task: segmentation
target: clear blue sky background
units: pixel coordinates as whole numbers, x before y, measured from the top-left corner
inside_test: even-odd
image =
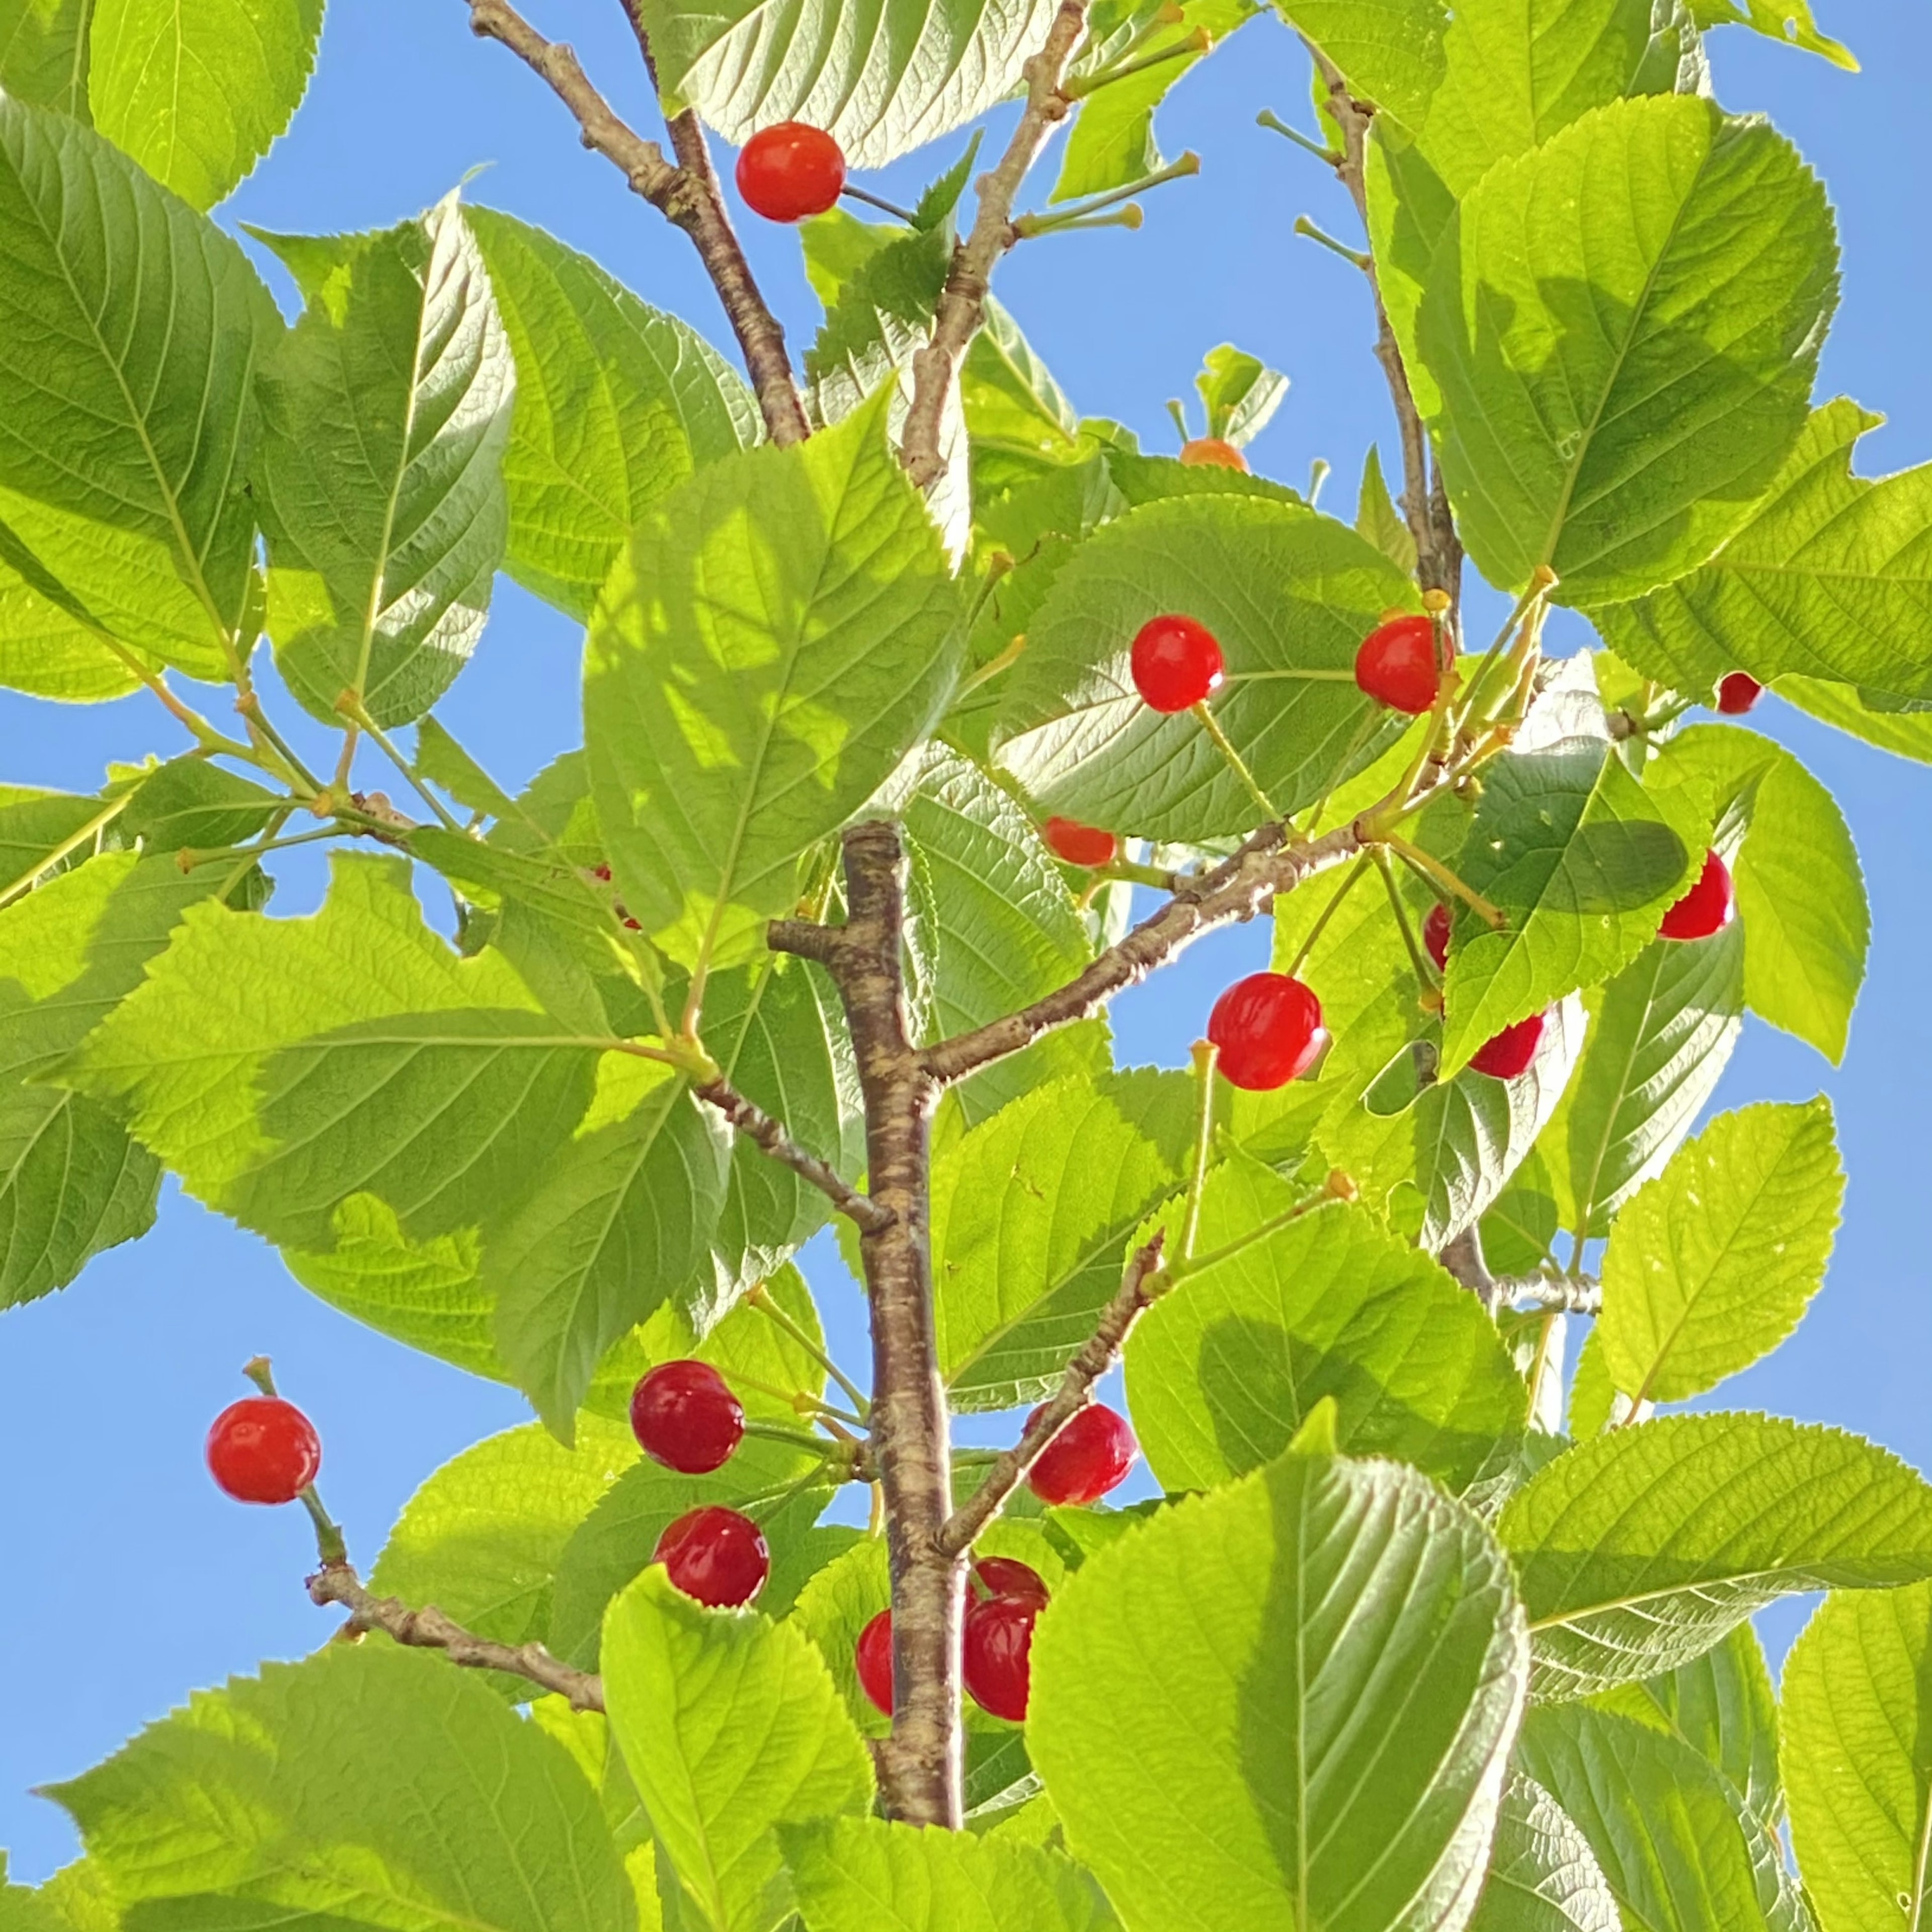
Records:
[[[0,1732],[0,1836],[21,1879],[42,1877],[74,1850],[64,1816],[26,1788],[80,1771],[196,1688],[315,1646],[329,1628],[301,1589],[313,1550],[299,1512],[242,1510],[215,1494],[200,1462],[207,1419],[239,1392],[239,1363],[266,1350],[326,1436],[326,1492],[365,1563],[414,1486],[448,1454],[527,1414],[520,1400],[362,1330],[298,1291],[269,1249],[170,1190],[151,1236],[100,1258],[72,1289],[0,1319],[0,1531],[9,1578],[0,1617],[12,1670]],[[1173,447],[1162,399],[1186,392],[1202,351],[1232,339],[1290,374],[1295,386],[1253,454],[1259,467],[1300,483],[1317,457],[1334,464],[1326,505],[1348,514],[1364,450],[1391,440],[1363,286],[1351,268],[1289,232],[1298,212],[1347,232],[1341,193],[1318,164],[1252,123],[1264,105],[1309,126],[1305,61],[1282,28],[1263,17],[1185,82],[1161,123],[1168,152],[1198,148],[1204,172],[1150,198],[1146,226],[1028,243],[1002,268],[998,290],[1082,410],[1127,422],[1152,448]],[[1876,926],[1870,972],[1842,1070],[1753,1020],[1717,1102],[1832,1095],[1852,1183],[1828,1285],[1792,1343],[1723,1393],[1723,1400],[1852,1426],[1932,1466],[1925,1201],[1928,1162],[1926,838],[1932,772],[1884,758],[1768,701],[1753,720],[1797,749],[1842,800],[1866,865]],[[472,40],[458,0],[331,0],[317,78],[291,130],[221,218],[310,232],[386,225],[430,204],[480,163],[470,194],[544,224],[722,343],[722,320],[688,245],[590,154],[548,92],[502,50]],[[1932,458],[1932,385],[1925,375],[1932,182],[1932,13],[1904,0],[1826,0],[1826,21],[1864,60],[1855,76],[1732,28],[1712,37],[1719,96],[1732,109],[1768,111],[1823,173],[1840,212],[1845,292],[1821,382],[1890,416],[1862,454],[1872,472]],[[505,781],[520,781],[578,738],[577,633],[562,618],[504,584],[478,656],[443,708],[454,730]],[[150,700],[70,710],[0,693],[0,779],[89,789],[107,760],[177,747]],[[1119,1058],[1179,1064],[1220,985],[1261,960],[1258,930],[1208,942],[1116,1010]],[[529,0],[538,25],[572,42],[620,110],[655,133],[652,107],[615,0]],[[751,221],[746,239],[764,285],[801,347],[818,320],[790,234]],[[807,1258],[847,1359],[863,1362],[857,1296],[823,1241]],[[867,182],[904,200],[958,151],[956,137]],[[278,910],[313,902],[316,872],[290,868]],[[1796,1628],[1790,1606],[1766,1620],[1774,1648]]]

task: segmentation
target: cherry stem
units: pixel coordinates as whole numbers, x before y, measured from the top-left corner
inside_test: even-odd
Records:
[[[307,788],[308,796],[315,797],[326,789],[272,722],[262,709],[258,694],[250,688],[238,697],[235,708],[284,761],[289,772]]]
[[[812,1336],[781,1309],[762,1282],[750,1290],[746,1299],[821,1366],[850,1400],[856,1414],[854,1419],[863,1424],[872,1412],[868,1399]]]
[[[804,1430],[794,1429],[784,1424],[753,1418],[744,1423],[745,1435],[788,1444],[823,1454],[827,1445],[823,1438]]]
[[[1133,58],[1124,58],[1115,64],[1085,75],[1075,75],[1063,82],[1060,91],[1064,97],[1072,101],[1090,94],[1116,81],[1174,61],[1211,51],[1213,38],[1205,28],[1198,28],[1168,47]]]
[[[1218,1047],[1210,1041],[1202,1038],[1194,1042],[1191,1048],[1192,1068],[1198,1088],[1198,1111],[1194,1155],[1181,1239],[1180,1259],[1183,1265],[1192,1256],[1198,1229],[1213,1135],[1213,1117]]]
[[[319,1558],[325,1568],[346,1564],[346,1538],[341,1528],[332,1519],[323,1504],[313,1483],[298,1492],[298,1498],[308,1513],[314,1528]],[[242,1372],[266,1398],[279,1400],[268,1357],[258,1354],[244,1365]]]
[[[1350,869],[1310,929],[1287,970],[1289,977],[1298,978],[1324,931],[1342,902],[1361,876],[1370,860],[1366,854]]]
[[[1374,855],[1406,947],[1418,981],[1425,994],[1438,992],[1440,983],[1434,971],[1433,965],[1418,941],[1394,875],[1394,868],[1386,851],[1378,849]]]
[[[1215,718],[1205,699],[1192,706],[1192,710],[1229,767],[1262,812],[1264,822],[1272,823],[1281,820],[1282,816],[1252,776],[1251,771]]]
[[[1491,902],[1466,884],[1452,869],[1406,838],[1393,832],[1384,832],[1378,834],[1376,843],[1397,854],[1432,880],[1462,900],[1496,931],[1504,930],[1508,923],[1505,914]]]
[[[842,196],[879,209],[898,218],[911,226],[917,226],[916,218],[912,212],[857,186],[848,184],[842,189]]]
[[[1346,158],[1334,149],[1312,139],[1276,115],[1272,109],[1264,109],[1256,116],[1256,124],[1281,135],[1331,167],[1342,165]]]
[[[429,788],[415,766],[371,718],[356,694],[345,691],[337,701],[336,709],[350,720],[352,726],[364,732],[392,762],[446,830],[460,832],[460,824]]]
[[[1308,215],[1298,215],[1293,225],[1294,232],[1319,244],[1365,274],[1371,273],[1373,264],[1371,256],[1365,252],[1351,248],[1319,227]]]
[[[1510,638],[1545,602],[1558,581],[1556,574],[1546,566],[1539,566],[1532,574],[1528,585],[1516,601],[1479,664],[1473,676],[1464,682],[1468,700],[1464,718],[1472,717],[1495,662]]]
[[[1364,716],[1354,736],[1335,765],[1309,814],[1302,835],[1304,838],[1313,836],[1324,811],[1348,769],[1376,727],[1378,712],[1372,707]]]
[[[1011,225],[1016,235],[1022,238],[1034,236],[1087,219],[1100,211],[1128,201],[1144,191],[1178,178],[1199,173],[1201,164],[1198,155],[1190,149],[1172,164],[1124,187],[1096,196],[1058,212],[1024,214],[1016,218]]]

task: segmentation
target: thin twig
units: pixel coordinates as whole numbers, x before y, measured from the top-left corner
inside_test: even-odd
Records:
[[[914,357],[914,392],[904,425],[901,458],[909,475],[921,488],[930,488],[944,470],[939,441],[946,398],[958,363],[980,324],[992,268],[1017,238],[1011,212],[1021,185],[1054,127],[1069,112],[1070,104],[1059,90],[1062,74],[1085,26],[1086,0],[1062,0],[1043,46],[1022,67],[1027,98],[1015,131],[998,163],[976,182],[976,206],[972,230],[956,246],[929,340]]]
[[[734,1088],[722,1076],[694,1087],[694,1096],[715,1108],[736,1132],[755,1144],[770,1157],[788,1167],[831,1200],[836,1208],[865,1232],[878,1232],[891,1223],[891,1214],[844,1182],[830,1166],[794,1142],[784,1125]]]
[[[414,1610],[394,1597],[374,1597],[363,1586],[353,1567],[345,1562],[326,1565],[308,1580],[308,1594],[317,1606],[341,1605],[350,1612],[345,1630],[358,1634],[379,1629],[400,1645],[443,1651],[454,1663],[466,1667],[492,1669],[518,1676],[567,1699],[574,1708],[601,1712],[605,1708],[601,1676],[567,1666],[535,1641],[514,1646],[480,1636],[454,1622],[433,1605]]]
[[[1054,1436],[1090,1400],[1094,1386],[1113,1367],[1139,1314],[1159,1298],[1164,1286],[1160,1264],[1166,1231],[1161,1230],[1130,1257],[1120,1288],[1101,1316],[1093,1334],[1068,1365],[1058,1391],[1035,1412],[1017,1444],[999,1456],[973,1496],[949,1517],[939,1536],[940,1549],[950,1558],[962,1555],[994,1519]]]

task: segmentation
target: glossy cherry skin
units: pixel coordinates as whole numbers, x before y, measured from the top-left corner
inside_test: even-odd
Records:
[[[1427,616],[1404,615],[1382,623],[1364,640],[1357,653],[1354,674],[1359,688],[1372,698],[1408,716],[1420,715],[1433,706],[1440,688],[1442,671],[1434,625]]]
[[[1126,1478],[1138,1454],[1138,1445],[1126,1418],[1106,1404],[1094,1403],[1078,1412],[1055,1435],[1034,1464],[1028,1480],[1038,1498],[1048,1504],[1088,1504],[1100,1498]],[[1039,1411],[1036,1408],[1028,1418],[1028,1426]]]
[[[1133,682],[1142,698],[1153,710],[1168,715],[1186,710],[1207,698],[1222,681],[1225,661],[1217,640],[1206,627],[1186,615],[1172,614],[1154,617],[1142,626],[1132,641],[1130,663]]]
[[[790,223],[824,213],[835,206],[845,184],[845,162],[839,145],[828,133],[804,122],[788,122],[761,130],[751,137],[740,154],[734,176],[740,194],[753,212],[772,221]]]
[[[1221,438],[1207,436],[1189,440],[1180,451],[1179,461],[1189,466],[1218,466],[1246,472],[1250,467],[1241,451],[1233,444]]]
[[[1763,689],[1762,683],[1743,671],[1733,671],[1721,679],[1718,686],[1715,708],[1720,714],[1737,716],[1749,712],[1757,701]]]
[[[1030,1690],[1030,1652],[1039,1605],[1012,1598],[995,1598],[969,1606],[964,1622],[962,1664],[964,1687],[976,1702],[992,1714],[1018,1723],[1026,1717]]]
[[[208,1467],[218,1486],[236,1501],[278,1505],[293,1501],[313,1482],[320,1467],[321,1450],[318,1435],[307,1417],[296,1406],[278,1397],[254,1396],[236,1401],[218,1415],[208,1430],[204,1449]]]
[[[1659,937],[1672,940],[1693,940],[1710,937],[1728,926],[1736,915],[1735,896],[1731,874],[1721,857],[1714,850],[1707,850],[1706,860],[1694,884],[1667,910],[1659,927]]]
[[[1544,1031],[1547,1013],[1535,1014],[1502,1030],[1472,1056],[1468,1064],[1478,1071],[1504,1080],[1516,1078],[1527,1070],[1534,1058]]]
[[[1232,1085],[1249,1090],[1271,1090],[1296,1078],[1312,1065],[1328,1042],[1319,1000],[1304,983],[1287,975],[1264,971],[1247,976],[1223,991],[1210,1011],[1207,1037],[1218,1048],[1218,1069]]]
[[[1421,935],[1425,950],[1439,970],[1446,971],[1452,921],[1450,910],[1445,903],[1438,902],[1432,907],[1424,921]]]
[[[892,1716],[894,1701],[892,1618],[890,1610],[881,1611],[867,1622],[856,1640],[854,1652],[855,1669],[861,1688],[875,1707],[886,1717]]]
[[[1014,1558],[987,1556],[976,1559],[974,1566],[974,1579],[988,1598],[1004,1598],[1034,1604],[1036,1608],[1045,1608],[1050,1594],[1042,1577],[1027,1564]]]
[[[744,1433],[746,1415],[738,1400],[714,1366],[698,1360],[678,1360],[660,1364],[647,1371],[635,1385],[629,1407],[633,1433],[646,1454],[663,1466],[688,1474],[706,1473],[719,1468],[735,1451]]]
[[[1054,854],[1068,864],[1094,868],[1112,864],[1119,855],[1120,842],[1115,833],[1059,816],[1048,817],[1040,827],[1042,838]]]
[[[713,1608],[736,1607],[749,1602],[762,1588],[770,1573],[770,1552],[760,1529],[748,1517],[725,1506],[712,1504],[693,1508],[668,1525],[658,1539],[652,1561],[664,1563],[671,1582],[698,1601]]]

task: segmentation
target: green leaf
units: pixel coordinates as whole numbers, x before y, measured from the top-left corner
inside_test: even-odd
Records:
[[[593,790],[619,889],[647,935],[681,962],[724,964],[760,945],[764,920],[792,910],[800,894],[800,858],[859,809],[929,726],[950,692],[961,651],[958,602],[936,530],[883,434],[884,395],[836,427],[793,448],[755,449],[703,469],[650,512],[605,586],[587,641],[584,711]]]
[[[719,1470],[700,1475],[683,1474],[647,1460],[634,1462],[574,1529],[556,1563],[548,1643],[558,1654],[586,1668],[596,1668],[607,1606],[652,1562],[658,1538],[672,1521],[694,1507],[718,1503],[743,1510],[758,1521],[771,1550],[773,1569],[758,1599],[765,1612],[782,1616],[806,1579],[850,1540],[851,1532],[817,1527],[830,1496],[831,1482],[814,1479],[814,1456],[796,1445],[768,1438],[749,1437]]]
[[[636,1908],[592,1791],[561,1747],[514,1714],[473,1674],[374,1638],[358,1646],[331,1646],[302,1664],[266,1664],[258,1678],[238,1678],[148,1728],[106,1763],[51,1792],[69,1810],[131,1922],[153,1932],[247,1932],[304,1921],[319,1927],[385,1926],[396,1932],[429,1932],[460,1924],[475,1932],[633,1932]]]
[[[1414,538],[1392,500],[1383,476],[1377,448],[1372,444],[1365,458],[1360,484],[1354,527],[1358,533],[1380,550],[1406,575],[1414,572],[1416,556]]]
[[[0,383],[0,556],[83,626],[202,679],[225,680],[247,600],[254,529],[242,476],[254,426],[253,382],[262,352],[280,330],[273,302],[235,242],[154,183],[110,142],[64,116],[0,98],[0,339],[9,343]],[[78,444],[72,428],[76,410],[92,426]]]
[[[1522,1618],[1505,1560],[1480,1522],[1417,1473],[1394,1465],[1290,1454],[1238,1482],[1165,1510],[1090,1558],[1055,1596],[1035,1635],[1028,1742],[1074,1853],[1092,1868],[1136,1932],[1192,1932],[1201,1926],[1330,1925],[1366,1932],[1462,1923],[1480,1882],[1528,1670]]]
[[[1276,0],[1286,20],[1322,50],[1346,77],[1354,93],[1375,102],[1410,124],[1418,124],[1444,70],[1444,38],[1447,13],[1440,0]]]
[[[1020,83],[1022,63],[1042,44],[1054,16],[1053,0],[1022,0],[1001,10],[978,0],[886,0],[865,32],[854,34],[838,14],[790,0],[775,9],[736,0],[715,6],[694,6],[688,0],[644,0],[640,8],[667,112],[690,105],[728,142],[740,145],[759,128],[800,118],[832,134],[852,167],[875,168],[975,118]]]
[[[621,1424],[580,1418],[576,1448],[565,1450],[539,1425],[529,1424],[485,1438],[442,1465],[417,1490],[398,1517],[369,1580],[371,1588],[415,1604],[431,1604],[482,1636],[514,1645],[548,1636],[554,1571],[573,1530],[638,1455],[631,1432]],[[533,1694],[527,1681],[499,1679],[519,1700]]]
[[[1342,524],[1293,505],[1216,493],[1150,503],[1115,519],[1082,544],[1060,570],[1030,628],[994,728],[995,755],[1042,809],[1148,838],[1193,841],[1252,830],[1258,808],[1192,716],[1155,713],[1138,698],[1128,667],[1131,641],[1144,622],[1165,612],[1190,614],[1214,632],[1226,656],[1226,677],[1211,702],[1216,719],[1279,810],[1294,812],[1368,762],[1402,724],[1364,698],[1353,681],[1354,654],[1384,608],[1414,603],[1414,589],[1381,554]]]
[[[1287,394],[1288,378],[1231,344],[1223,344],[1208,352],[1195,384],[1206,412],[1208,434],[1241,447],[1266,427]]]
[[[1708,28],[1731,23],[1743,25],[1768,38],[1819,55],[1837,66],[1851,71],[1858,71],[1858,62],[1846,46],[1822,34],[1816,26],[1808,0],[1688,0],[1700,27]]]
[[[958,384],[964,417],[971,442],[974,488],[978,496],[989,500],[1018,482],[1085,459],[1093,454],[1092,439],[1083,434],[1076,410],[1006,310],[989,297],[982,323],[961,362]]]
[[[1733,1791],[1768,1831],[1777,1832],[1784,1810],[1780,1783],[1778,1706],[1761,1645],[1750,1624],[1739,1624],[1715,1648],[1670,1672],[1598,1694],[1588,1701],[1597,1706],[1642,1722],[1682,1742],[1721,1772]],[[1870,1600],[1885,1603],[1913,1593],[1906,1590]],[[1864,1598],[1840,1598],[1833,1600],[1861,1603]]]
[[[1700,942],[1655,940],[1610,982],[1595,1000],[1581,1061],[1552,1135],[1543,1143],[1560,1166],[1560,1204],[1564,1225],[1591,1238],[1608,1232],[1610,1220],[1642,1184],[1660,1172],[1713,1091],[1742,1031],[1746,936],[1740,922]]]
[[[976,766],[935,747],[926,752],[902,816],[923,901],[918,945],[932,961],[926,987],[932,1037],[947,1037],[1013,1012],[1075,977],[1092,958],[1092,944],[1065,880],[1023,810]],[[982,1120],[1023,1092],[1059,1075],[1106,1070],[1105,1022],[1055,1034],[1025,1053],[1001,1061],[956,1090],[969,1124]]]
[[[783,1838],[807,1932],[1100,1932],[1118,1923],[1090,1881],[1065,1857],[1033,1846],[869,1818],[848,1818],[788,1831]]]
[[[1527,1402],[1523,1384],[1482,1305],[1436,1263],[1391,1234],[1371,1212],[1336,1202],[1299,1213],[1296,1190],[1270,1175],[1257,1202],[1240,1198],[1261,1180],[1230,1182],[1217,1170],[1203,1198],[1195,1255],[1174,1286],[1136,1326],[1127,1348],[1127,1386],[1132,1418],[1151,1468],[1166,1490],[1209,1487],[1274,1459],[1322,1400],[1336,1402],[1340,1447],[1354,1455],[1388,1455],[1416,1465],[1456,1490],[1468,1486],[1505,1438],[1520,1434]]]
[[[1878,1927],[1910,1928],[1922,1922],[1932,1883],[1927,1860],[1927,1820],[1932,1811],[1932,1592],[1923,1585],[1891,1592],[1828,1596],[1792,1647],[1784,1668],[1784,1775],[1790,1796],[1792,1838],[1822,1932],[1874,1932]]]
[[[1892,707],[1932,698],[1932,464],[1872,480],[1851,472],[1854,444],[1882,419],[1841,397],[1816,410],[1748,518],[1705,567],[1629,605],[1592,612],[1592,620],[1616,652],[1639,670],[1690,693],[1706,690],[1730,669],[1743,668],[1766,682],[1785,673],[1850,684]]]
[[[1256,0],[1181,0],[1174,16],[1147,23],[1144,39],[1132,31],[1145,20],[1144,9],[1133,9],[1120,32],[1074,65],[1073,73],[1082,77],[1124,56],[1131,40],[1133,61],[1156,60],[1159,64],[1105,82],[1081,97],[1050,200],[1056,203],[1127,187],[1164,166],[1164,158],[1154,136],[1154,115],[1162,101],[1208,50],[1174,51],[1194,34],[1205,32],[1216,46],[1260,10]]]
[[[170,760],[142,783],[119,820],[125,835],[140,837],[148,850],[170,856],[184,848],[218,848],[233,845],[264,830],[271,818],[288,807],[282,796],[203,758],[189,754]]]
[[[1417,326],[1422,354],[1441,392],[1440,459],[1470,556],[1497,585],[1520,590],[1540,566],[1557,572],[1560,600],[1588,604],[1637,596],[1700,563],[1744,523],[1796,439],[1836,289],[1836,244],[1822,188],[1785,142],[1760,120],[1728,120],[1708,101],[1689,96],[1627,100],[1588,114],[1527,155],[1499,163],[1462,201],[1432,261]]]
[[[1776,1348],[1793,1329],[1823,1279],[1844,1191],[1828,1102],[1821,1096],[1805,1105],[1760,1104],[1718,1117],[1674,1155],[1660,1174],[1639,1189],[1613,1225],[1602,1265],[1604,1310],[1599,1324],[1606,1366],[1616,1385],[1636,1400],[1677,1401],[1702,1392]]]
[[[1586,1839],[1550,1793],[1531,1778],[1513,1775],[1502,1797],[1488,1875],[1474,1916],[1469,1922],[1470,1932],[1624,1932],[1616,1903]]]
[[[1897,712],[1867,704],[1855,688],[1794,674],[1786,674],[1776,680],[1777,694],[1804,711],[1839,730],[1892,753],[1919,762],[1932,762],[1932,717],[1922,712]]]
[[[69,702],[92,701],[124,694],[139,688],[140,680],[130,662],[116,654],[103,633],[80,621],[61,605],[58,586],[45,596],[0,563],[0,686]],[[141,653],[133,653],[134,664],[148,664]]]
[[[871,1765],[814,1647],[802,1633],[752,1612],[711,1612],[682,1594],[653,1568],[614,1601],[605,1619],[603,1654],[608,1716],[657,1837],[684,1888],[686,1906],[714,1932],[766,1932],[785,1916],[789,1890],[775,1827],[863,1810],[872,1796]]]
[[[592,261],[542,230],[495,210],[471,208],[467,219],[484,262],[517,369],[516,399],[502,466],[508,493],[509,532],[504,568],[523,585],[579,620],[587,619],[610,564],[644,511],[698,467],[757,442],[760,434],[755,402],[740,379],[710,345],[680,320],[644,304]]]
[[[433,716],[421,720],[416,735],[415,761],[418,772],[473,813],[500,819],[514,817],[518,808],[509,797]]]
[[[1070,1077],[1035,1089],[973,1129],[934,1161],[931,1208],[935,1324],[940,1365],[956,1408],[1012,1407],[1046,1394],[1118,1288],[1127,1246],[1145,1214],[1180,1186],[1194,1130],[1195,1090],[1185,1075],[1138,1070],[1093,1078]]]
[[[1574,989],[1599,983],[1630,962],[1654,937],[1660,921],[1702,863],[1689,818],[1645,790],[1604,738],[1581,734],[1508,754],[1485,769],[1484,792],[1455,867],[1466,883],[1504,913],[1508,926],[1497,932],[1467,907],[1457,907],[1444,984],[1444,1070],[1453,1074],[1493,1036]]]
[[[484,1280],[496,1303],[496,1342],[502,1359],[547,1425],[568,1442],[573,1417],[607,1348],[668,1299],[710,1289],[709,1250],[723,1209],[730,1154],[728,1130],[714,1111],[694,1100],[682,1080],[658,1070],[619,1117],[601,1120],[595,1110],[573,1139],[557,1144],[550,1160],[530,1178],[527,1198],[494,1231],[484,1250]]]
[[[1890,1454],[1844,1432],[1751,1414],[1692,1414],[1624,1426],[1580,1443],[1545,1467],[1509,1500],[1498,1523],[1498,1535],[1515,1560],[1534,1640],[1540,1694],[1567,1697],[1652,1676],[1694,1658],[1779,1594],[1829,1587],[1886,1587],[1932,1577],[1932,1489]]]
[[[94,0],[0,0],[0,87],[17,100],[57,110],[83,122],[90,118],[88,98],[88,28]]]
[[[1737,1932],[1796,1932],[1805,1922],[1786,1904],[1779,1852],[1770,1834],[1741,1810],[1722,1776],[1688,1745],[1634,1720],[1576,1705],[1532,1710],[1517,1753],[1520,1767],[1549,1791],[1585,1836],[1616,1900],[1624,1926],[1654,1932],[1704,1932],[1718,1925]]]
[[[410,722],[434,704],[475,649],[506,539],[508,508],[500,466],[510,428],[516,369],[482,256],[453,194],[422,218],[380,232],[328,238],[262,236],[296,275],[307,306],[267,363],[260,382],[265,431],[256,466],[269,561],[268,629],[290,689],[316,717],[339,724],[338,697],[354,693],[380,725]]]
[[[946,280],[952,250],[951,238],[946,229],[882,229],[884,239],[867,248],[840,279],[835,303],[828,303],[826,319],[806,353],[804,366],[808,380],[815,383],[838,365],[859,358],[882,341],[882,320],[888,316],[920,332],[928,331]]]
[[[172,0],[94,0],[88,89],[94,125],[158,180],[196,208],[206,209],[226,197],[286,128],[303,96],[314,62],[323,14],[322,0],[200,0],[190,8]]]

